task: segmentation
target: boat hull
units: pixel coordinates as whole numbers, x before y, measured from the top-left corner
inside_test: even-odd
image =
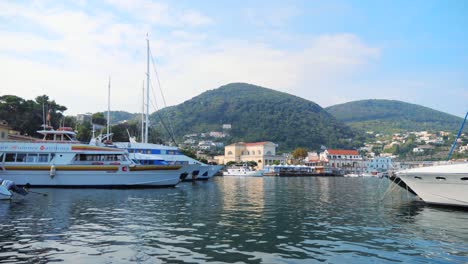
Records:
[[[178,169],[176,170],[147,170],[126,172],[118,171],[92,171],[80,170],[66,171],[57,170],[55,176],[51,177],[50,171],[22,171],[8,170],[1,172],[1,177],[13,181],[18,185],[25,185],[28,183],[34,187],[85,187],[96,188],[129,187],[172,187],[177,185],[180,181],[180,175],[184,170]]]
[[[225,172],[224,171],[223,176],[245,176],[258,177],[262,177],[263,175],[262,171],[251,171],[249,172],[242,173],[234,172]]]
[[[468,207],[468,164],[458,164],[454,165],[436,166],[433,167],[421,168],[404,171],[397,173],[397,176],[421,198],[425,202],[431,204]]]

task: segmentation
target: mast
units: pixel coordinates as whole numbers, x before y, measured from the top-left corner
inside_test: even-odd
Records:
[[[143,144],[144,140],[144,136],[145,118],[145,91],[144,82],[143,80],[142,91],[142,104],[141,121],[141,141]]]
[[[150,90],[149,83],[150,79],[149,72],[149,51],[150,53],[149,47],[149,43],[148,32],[147,35],[147,76],[147,80],[146,87],[147,85],[146,97],[146,119],[145,134],[145,138],[144,143],[148,143],[148,135],[149,117],[149,88]]]
[[[457,141],[460,136],[462,132],[466,121],[468,117],[468,112],[467,112],[463,121],[462,122],[460,129],[458,133],[450,150],[448,155],[447,160],[450,160],[452,153],[457,143]]]
[[[108,103],[107,120],[107,136],[110,137],[110,94],[111,82],[111,78],[109,75],[108,90]]]

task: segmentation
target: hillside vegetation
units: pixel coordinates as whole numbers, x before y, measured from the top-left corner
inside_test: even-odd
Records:
[[[367,100],[355,101],[328,107],[325,110],[340,120],[354,128],[366,131],[373,131],[379,133],[398,133],[412,131],[452,131],[459,128],[462,118],[445,113],[426,107],[394,100],[375,100]]]
[[[159,117],[163,116],[162,120],[171,120],[176,137],[180,140],[184,134],[214,131],[221,131],[222,124],[232,124],[232,129],[228,131],[230,135],[226,143],[241,141],[247,142],[264,141],[270,141],[279,144],[279,150],[291,150],[297,147],[306,147],[312,149],[318,149],[322,144],[331,147],[350,147],[357,142],[350,139],[356,136],[351,129],[339,121],[315,103],[289,94],[253,85],[242,83],[232,83],[213,90],[207,91],[179,105],[166,108],[151,116],[153,122],[157,122],[159,128],[163,127]]]

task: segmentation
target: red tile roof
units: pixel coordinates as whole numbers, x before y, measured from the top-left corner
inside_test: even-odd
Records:
[[[356,150],[345,150],[331,149],[327,149],[327,150],[330,155],[359,155],[358,151]]]

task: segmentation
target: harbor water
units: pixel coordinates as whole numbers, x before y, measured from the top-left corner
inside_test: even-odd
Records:
[[[384,195],[389,183],[387,179],[363,178],[297,177],[293,178],[265,177],[216,177],[210,181],[180,184],[175,188],[161,189],[113,190],[85,189],[33,189],[49,195],[43,196],[34,193],[22,198],[17,196],[11,201],[0,201],[0,263],[46,263],[53,262],[76,263],[312,263],[316,262],[335,263],[468,263],[468,211],[452,208],[426,206],[401,189]]]

